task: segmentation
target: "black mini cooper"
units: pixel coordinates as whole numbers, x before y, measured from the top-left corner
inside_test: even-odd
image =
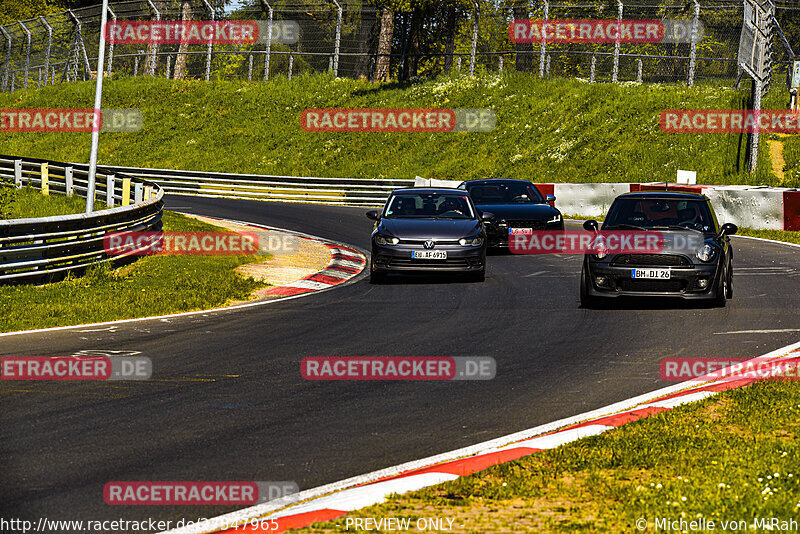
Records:
[[[733,251],[729,237],[737,232],[737,226],[730,223],[720,226],[709,199],[701,194],[662,191],[629,193],[618,196],[611,206],[602,227],[602,232],[618,230],[629,231],[659,232],[661,247],[657,253],[642,253],[608,254],[601,248],[585,255],[581,274],[580,289],[581,305],[591,307],[610,297],[629,296],[671,296],[686,299],[705,299],[721,307],[733,294]],[[584,223],[584,229],[598,232],[598,222],[591,220]]]

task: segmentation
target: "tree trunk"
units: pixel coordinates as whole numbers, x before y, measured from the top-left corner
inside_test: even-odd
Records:
[[[394,11],[388,6],[383,8],[381,19],[381,23],[378,47],[378,55],[376,65],[375,81],[390,81],[390,58],[388,54],[391,53],[394,30]]]
[[[377,28],[377,14],[373,7],[363,3],[360,15],[361,19],[358,34],[358,50],[359,56],[355,57],[355,62],[352,73],[354,78],[365,78],[369,76],[370,54],[374,47]]]
[[[517,52],[515,63],[515,67],[518,72],[528,72],[533,70],[534,60],[533,47],[533,43],[516,43],[515,48]],[[529,18],[529,15],[526,2],[525,4],[516,4],[513,9],[514,19],[523,20]]]
[[[455,4],[451,4],[447,6],[446,25],[445,59],[444,72],[449,73],[453,67],[453,55],[455,48],[455,42],[457,25],[456,10]]]
[[[412,13],[410,27],[406,49],[406,60],[404,65],[403,80],[407,80],[412,77],[417,76],[418,72],[419,56],[421,36],[424,14],[421,8],[415,7]]]
[[[186,72],[186,64],[188,45],[184,40],[179,45],[178,53],[176,60],[174,74],[174,79],[181,80],[185,78]],[[192,11],[190,2],[187,0],[183,0],[181,16],[181,21],[188,21],[192,19]]]

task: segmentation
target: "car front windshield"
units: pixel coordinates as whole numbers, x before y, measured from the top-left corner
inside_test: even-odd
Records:
[[[695,200],[659,198],[621,198],[614,202],[604,222],[603,229],[649,229],[653,228],[670,229],[676,229],[683,228],[705,232],[712,231],[712,219],[705,202],[701,200]]]
[[[386,208],[384,218],[431,218],[454,219],[474,219],[475,215],[467,196],[463,194],[417,193],[400,193],[392,196]]]
[[[535,187],[528,183],[516,182],[509,182],[507,183],[485,183],[471,184],[467,183],[465,187],[476,204],[508,204],[531,203],[540,203],[545,201],[540,192]]]

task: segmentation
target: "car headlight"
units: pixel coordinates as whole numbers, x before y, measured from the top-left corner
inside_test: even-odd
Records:
[[[553,217],[547,221],[547,224],[553,224],[561,222],[562,218],[562,216],[559,212],[559,214],[557,214]]]
[[[376,243],[380,245],[396,245],[399,243],[399,239],[395,237],[388,236],[384,236],[379,234],[375,238]]]
[[[459,239],[459,244],[462,246],[481,246],[483,243],[483,238],[479,236],[480,237],[468,238],[463,238]]]
[[[713,260],[716,256],[717,252],[716,248],[709,244],[705,244],[702,248],[697,251],[696,256],[700,261],[705,262],[709,262]]]

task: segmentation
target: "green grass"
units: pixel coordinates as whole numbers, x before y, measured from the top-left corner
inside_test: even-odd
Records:
[[[329,74],[300,75],[289,81],[279,77],[266,83],[238,81],[175,81],[141,77],[106,80],[103,107],[140,108],[146,122],[141,132],[102,134],[99,154],[100,163],[200,170],[309,176],[411,178],[416,175],[442,179],[497,177],[520,177],[542,182],[673,181],[678,168],[697,170],[700,184],[778,184],[770,169],[766,143],[762,143],[760,171],[752,176],[743,171],[745,134],[664,134],[658,124],[659,113],[666,109],[697,108],[714,109],[741,108],[750,89],[733,90],[727,82],[702,83],[694,87],[662,84],[593,84],[573,79],[542,80],[531,74],[509,73],[446,77],[411,85],[377,84],[348,79],[335,79]],[[313,107],[412,107],[491,108],[497,112],[497,128],[492,133],[309,133],[300,129],[301,110]],[[73,133],[5,133],[4,153],[78,162],[88,162],[90,136]],[[0,108],[84,107],[91,105],[94,84],[85,82],[0,94]],[[764,100],[764,108],[786,107],[784,91],[778,85]]]
[[[28,187],[6,190],[7,193],[11,193],[11,199],[5,214],[7,219],[47,217],[81,213],[85,213],[85,199],[75,196],[69,197],[56,193],[52,193],[46,196],[41,194],[40,190]]]
[[[793,382],[762,382],[745,388],[726,392],[706,400],[660,413],[609,432],[536,454],[449,482],[408,494],[391,496],[387,502],[354,512],[347,517],[375,518],[390,517],[440,517],[453,519],[454,532],[636,532],[635,523],[641,517],[649,521],[648,532],[655,532],[655,518],[716,521],[716,531],[722,530],[720,521],[745,520],[751,526],[754,518],[797,518],[800,506],[800,388]],[[345,532],[343,518],[303,530],[309,532]]]
[[[233,271],[237,266],[254,261],[264,261],[268,256],[149,256],[116,269],[103,265],[90,270],[86,275],[40,286],[28,285],[0,285],[0,332],[98,322],[212,308],[234,301],[249,299],[251,292],[265,284],[241,277]],[[221,231],[216,227],[176,213],[164,212],[164,231]]]
[[[736,235],[748,236],[800,244],[800,232],[796,231],[770,230],[757,230],[746,228],[740,228]]]

